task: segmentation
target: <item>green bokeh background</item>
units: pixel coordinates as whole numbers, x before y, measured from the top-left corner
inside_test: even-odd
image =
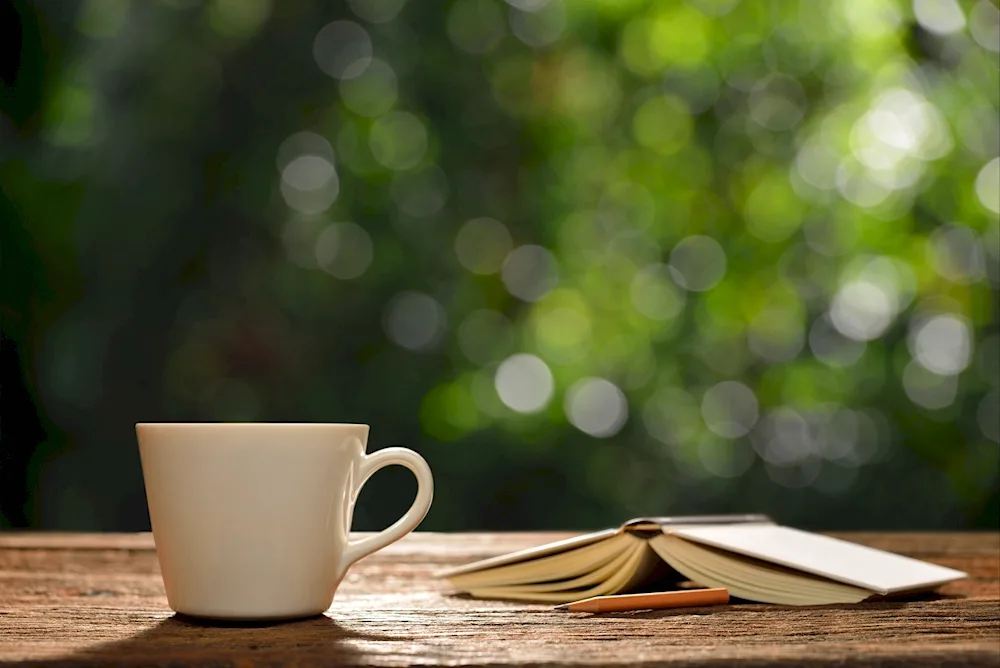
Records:
[[[809,528],[997,527],[1000,477],[1000,345],[997,320],[1000,279],[1000,12],[990,0],[456,0],[452,2],[265,0],[90,0],[10,4],[2,20],[20,36],[5,65],[0,113],[0,352],[0,527],[122,530],[149,527],[132,424],[138,421],[347,421],[373,424],[371,448],[402,443],[423,453],[435,472],[438,492],[424,529],[586,528],[612,525],[637,514],[762,511]],[[369,482],[356,514],[356,528],[384,527],[406,507],[415,487],[405,471],[387,471]]]

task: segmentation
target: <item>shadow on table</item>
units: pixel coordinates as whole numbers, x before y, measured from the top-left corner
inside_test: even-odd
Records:
[[[67,656],[52,659],[14,663],[0,662],[2,666],[61,668],[89,666],[138,666],[149,667],[203,666],[217,668],[268,666],[334,666],[365,664],[365,651],[357,646],[359,642],[405,640],[397,637],[362,633],[345,628],[329,617],[323,616],[283,623],[208,623],[179,615],[174,615],[129,638],[86,648]]]

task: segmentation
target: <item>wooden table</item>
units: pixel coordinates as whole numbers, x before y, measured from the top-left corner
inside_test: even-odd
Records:
[[[167,607],[151,537],[147,534],[5,534],[0,535],[0,666],[210,666],[214,667],[355,665],[360,666],[498,666],[555,665],[788,666],[870,665],[875,666],[1000,665],[1000,534],[848,534],[850,539],[964,570],[971,578],[944,587],[939,595],[903,602],[800,608],[742,604],[713,608],[593,616],[553,611],[546,606],[479,601],[448,595],[446,586],[431,575],[440,568],[563,537],[558,534],[416,534],[354,566],[325,616],[298,622],[250,627],[203,625],[174,617]]]

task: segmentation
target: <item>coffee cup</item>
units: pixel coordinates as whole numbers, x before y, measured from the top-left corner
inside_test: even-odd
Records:
[[[402,538],[420,523],[432,505],[433,485],[431,472],[423,457],[408,449],[393,447],[366,454],[369,426],[360,424],[228,423],[139,423],[136,429],[152,530],[169,606],[176,612],[191,616],[227,620],[280,620],[316,615],[327,611],[348,568],[358,560]],[[352,539],[350,534],[354,505],[362,486],[378,469],[397,464],[412,470],[418,482],[416,497],[407,513],[380,533]]]

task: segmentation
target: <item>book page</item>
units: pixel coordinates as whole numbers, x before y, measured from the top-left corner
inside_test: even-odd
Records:
[[[447,578],[452,576],[495,568],[506,565],[528,561],[572,550],[604,540],[611,538],[621,533],[619,529],[608,529],[541,545],[498,556],[485,559],[439,572],[437,576]]]
[[[810,574],[697,543],[673,535],[659,535],[648,542],[663,559],[675,569],[702,586],[727,588],[732,596],[752,601],[791,605],[811,605],[860,602],[873,594],[870,590],[836,582]]]
[[[728,526],[664,527],[664,533],[719,548],[868,589],[881,594],[888,594],[933,587],[954,580],[963,578],[968,575],[956,570],[830,537],[777,525],[749,524]]]
[[[486,586],[504,586],[555,581],[582,576],[595,570],[616,559],[623,552],[627,552],[634,543],[643,543],[643,539],[627,534],[618,534],[608,539],[589,544],[567,551],[496,567],[464,573],[448,575],[447,579],[458,588],[466,590],[476,589]]]
[[[661,564],[660,558],[646,540],[632,539],[631,544],[623,554],[625,559],[616,563],[615,571],[592,587],[578,588],[579,581],[554,583],[558,588],[531,585],[471,588],[467,592],[477,598],[557,603],[565,603],[595,596],[614,594],[629,590],[639,585],[655,572]]]

